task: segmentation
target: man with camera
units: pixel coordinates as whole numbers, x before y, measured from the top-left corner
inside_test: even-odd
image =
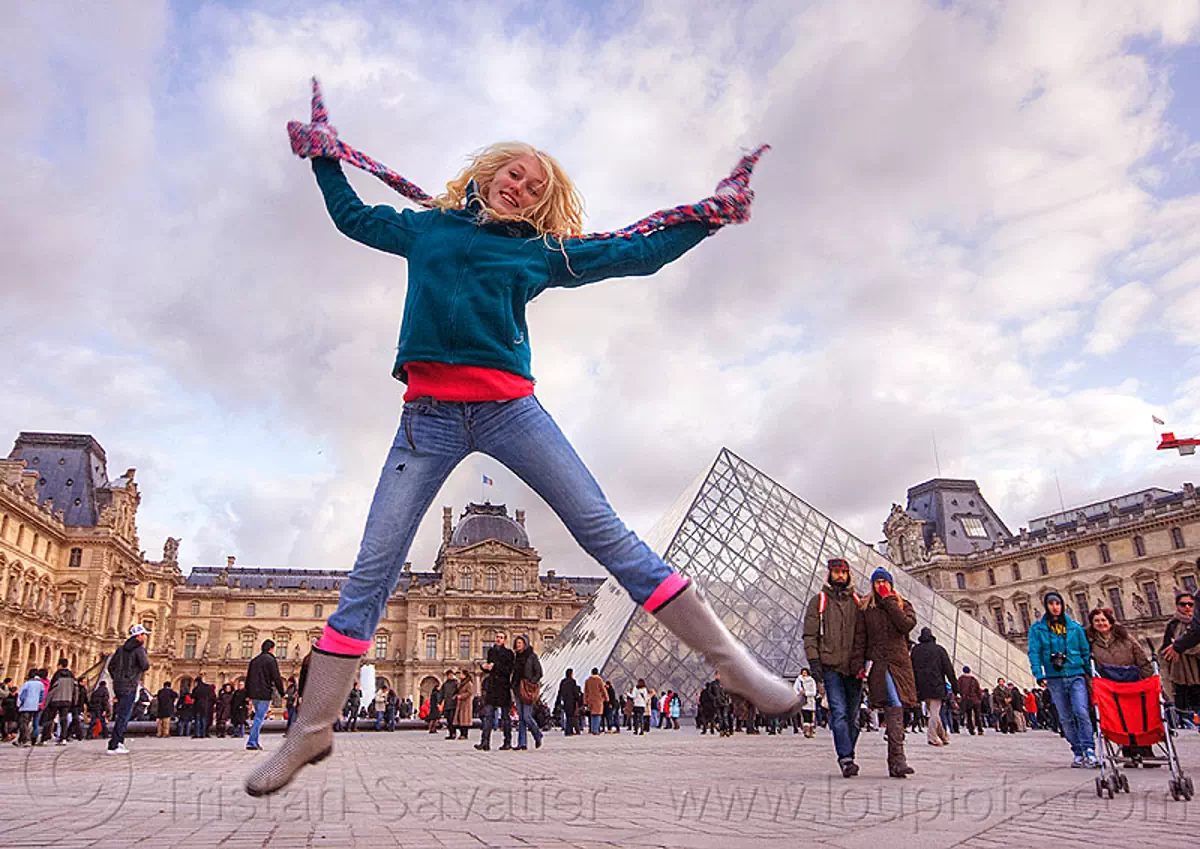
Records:
[[[1073,751],[1072,768],[1100,766],[1094,751],[1090,714],[1087,677],[1090,666],[1090,649],[1083,627],[1065,613],[1062,597],[1054,590],[1044,596],[1045,615],[1031,626],[1028,638],[1028,651],[1033,677],[1048,688],[1061,722],[1064,734]]]

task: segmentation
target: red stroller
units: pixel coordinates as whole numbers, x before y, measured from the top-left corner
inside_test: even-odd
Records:
[[[1124,761],[1121,746],[1151,746],[1155,756],[1136,758],[1139,763],[1166,764],[1170,771],[1169,790],[1174,800],[1190,801],[1194,793],[1192,779],[1183,773],[1171,734],[1167,727],[1167,704],[1162,687],[1156,660],[1153,675],[1139,681],[1125,682],[1099,677],[1094,662],[1092,683],[1094,719],[1097,728],[1096,751],[1101,752],[1099,776],[1095,779],[1097,796],[1112,798],[1119,791],[1130,792],[1129,780],[1119,767]]]

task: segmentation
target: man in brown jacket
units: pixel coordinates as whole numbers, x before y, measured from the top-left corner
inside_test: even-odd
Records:
[[[970,666],[963,666],[963,674],[958,677],[958,683],[965,722],[971,735],[982,735],[984,728],[981,716],[982,692],[981,686],[976,678],[971,673]]]
[[[589,713],[590,734],[595,735],[601,733],[600,727],[607,695],[607,691],[604,681],[599,675],[598,668],[592,668],[590,677],[585,681],[584,690],[584,701]]]
[[[848,778],[858,774],[859,769],[854,760],[859,731],[858,718],[862,695],[862,674],[865,664],[866,631],[859,598],[851,584],[851,574],[848,562],[841,558],[832,558],[827,563],[829,573],[827,583],[809,602],[805,616],[803,638],[811,674],[824,685],[830,724],[839,766],[844,777]]]

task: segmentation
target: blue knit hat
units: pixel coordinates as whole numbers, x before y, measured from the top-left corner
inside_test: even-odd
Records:
[[[886,580],[890,584],[894,584],[892,575],[889,571],[882,567],[878,567],[871,575],[871,584],[873,585],[875,581],[881,578]]]

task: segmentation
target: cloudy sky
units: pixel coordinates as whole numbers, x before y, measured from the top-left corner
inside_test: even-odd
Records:
[[[618,228],[655,209],[705,196],[746,147],[768,140],[774,147],[755,173],[754,222],[720,233],[656,276],[545,294],[529,309],[538,391],[630,525],[643,531],[726,445],[868,540],[908,487],[936,475],[935,434],[942,475],[975,478],[1011,528],[1058,508],[1056,472],[1068,507],[1150,486],[1200,482],[1200,460],[1155,451],[1154,413],[1183,435],[1200,428],[1200,3],[1183,0],[1114,3],[794,2],[219,3],[71,2],[15,4],[1,30],[4,180],[0,182],[4,367],[0,368],[0,439],[28,430],[91,432],[107,449],[111,474],[138,468],[142,544],[156,557],[166,534],[181,536],[184,565],[223,563],[349,569],[375,481],[398,421],[403,387],[389,376],[405,291],[405,262],[349,242],[332,228],[307,165],[290,156],[284,123],[308,115],[308,76],[318,74],[341,137],[435,191],[484,143],[518,137],[556,154],[587,197],[589,230]],[[532,541],[558,572],[598,572],[536,496],[494,461],[476,455],[462,464],[435,502],[460,508],[492,477],[489,499],[528,509]],[[440,509],[424,522],[411,559],[427,569],[439,541]],[[368,175],[350,175],[368,203],[402,203]]]

